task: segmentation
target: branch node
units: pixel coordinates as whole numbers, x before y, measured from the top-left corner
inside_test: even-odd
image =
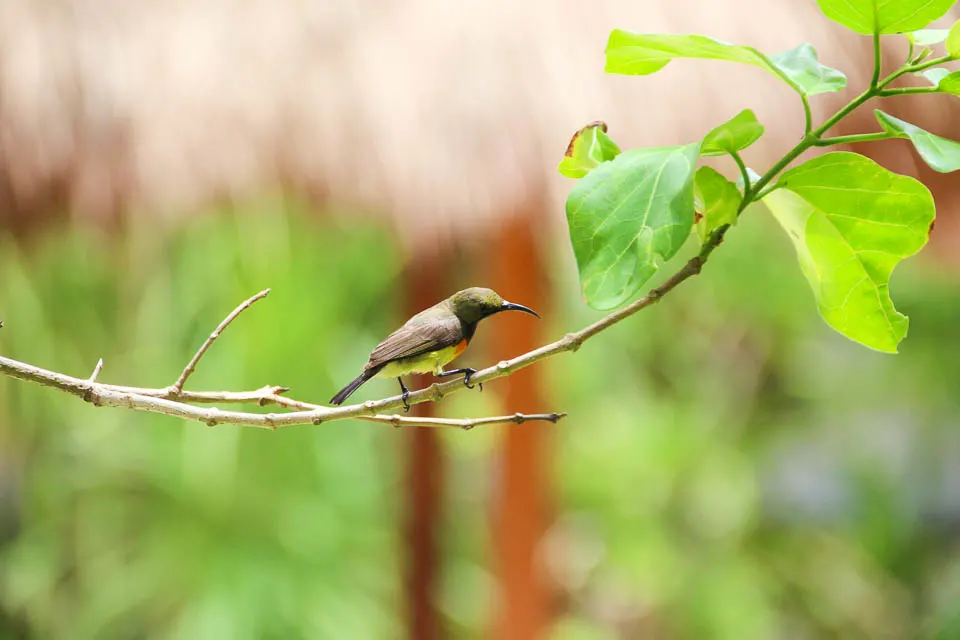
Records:
[[[322,424],[324,420],[323,417],[318,416],[313,419],[312,422],[313,425],[318,426]]]
[[[505,360],[499,362],[496,366],[500,371],[505,372],[509,370],[510,366],[510,362]]]
[[[91,383],[87,385],[83,394],[81,397],[83,401],[87,402],[95,406],[99,406],[98,401],[98,397],[95,391],[94,385],[91,381]]]
[[[221,412],[216,408],[212,408],[207,412],[208,418],[204,423],[209,427],[213,427],[217,426],[218,422],[217,416]]]
[[[513,418],[515,423],[520,424],[524,422],[525,421],[525,417],[521,412],[520,414],[519,412],[514,414]]]
[[[577,352],[582,345],[582,341],[578,337],[576,333],[570,332],[572,333],[567,333],[564,337],[565,345],[568,350],[572,352]]]

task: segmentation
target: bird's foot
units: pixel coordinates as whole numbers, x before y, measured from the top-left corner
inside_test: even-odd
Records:
[[[410,410],[411,406],[408,401],[408,398],[410,394],[409,390],[404,389],[401,394],[404,410],[407,414]]]
[[[465,387],[472,390],[476,386],[482,392],[483,388],[482,383],[478,383],[477,385],[471,385],[470,382],[471,377],[478,371],[472,368],[468,368],[464,370],[464,375],[463,382]]]

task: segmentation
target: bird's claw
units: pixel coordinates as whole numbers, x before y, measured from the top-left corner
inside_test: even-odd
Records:
[[[482,393],[483,387],[481,382],[476,385],[470,385],[471,376],[478,372],[476,371],[478,370],[470,368],[465,371],[463,381],[465,387],[471,390],[477,386]]]
[[[409,413],[411,406],[408,401],[408,398],[410,393],[408,390],[404,389],[401,395],[404,409],[405,413]]]

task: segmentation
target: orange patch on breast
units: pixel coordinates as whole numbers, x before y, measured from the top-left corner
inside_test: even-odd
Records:
[[[459,356],[467,348],[468,342],[466,339],[463,339],[455,346],[454,353],[452,360]]]

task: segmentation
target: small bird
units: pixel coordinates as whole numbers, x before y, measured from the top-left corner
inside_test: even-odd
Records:
[[[413,316],[400,328],[391,334],[372,351],[362,373],[334,396],[329,403],[333,405],[340,405],[363,384],[374,377],[396,377],[400,385],[405,409],[409,410],[407,399],[409,392],[402,379],[402,375],[433,372],[438,378],[464,373],[463,383],[471,389],[470,378],[477,370],[470,368],[460,368],[444,372],[443,367],[461,354],[474,336],[479,321],[502,311],[521,311],[539,317],[536,312],[525,306],[505,301],[499,294],[488,288],[474,287],[459,291],[443,301]]]

